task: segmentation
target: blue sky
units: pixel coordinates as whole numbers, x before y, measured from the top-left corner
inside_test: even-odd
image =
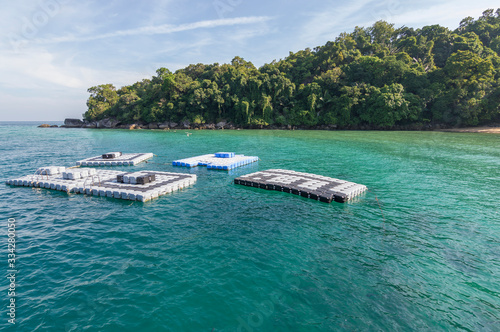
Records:
[[[385,20],[398,26],[404,25],[416,28],[436,23],[454,29],[465,16],[478,18],[485,9],[499,7],[497,1],[459,1],[355,0],[350,1],[244,0],[156,0],[132,1],[128,0],[92,1],[50,0],[18,0],[3,5],[0,15],[0,121],[57,121],[69,117],[80,118],[86,110],[87,88],[98,84],[111,83],[119,87],[153,76],[157,68],[164,67],[174,71],[193,63],[228,63],[235,56],[240,56],[258,66],[286,57],[290,52],[322,45],[338,36],[342,32],[351,32],[355,26],[368,27],[378,20]]]

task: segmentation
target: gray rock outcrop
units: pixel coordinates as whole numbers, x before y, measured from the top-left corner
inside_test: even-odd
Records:
[[[222,122],[218,122],[216,125],[216,128],[219,129],[224,129],[227,124],[227,122],[225,121],[220,121]]]
[[[84,124],[83,120],[77,119],[68,118],[64,120],[64,126],[70,128],[79,128],[83,126]]]
[[[120,123],[120,121],[118,121],[115,119],[110,118],[106,118],[97,122],[97,128],[116,128]]]

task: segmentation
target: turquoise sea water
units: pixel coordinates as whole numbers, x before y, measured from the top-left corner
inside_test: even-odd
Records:
[[[0,281],[0,329],[27,331],[395,331],[424,330],[498,331],[500,324],[500,135],[429,132],[283,131],[193,131],[189,137],[183,132],[68,129],[39,129],[35,125],[0,124],[0,181],[33,173],[37,167],[53,165],[70,166],[77,160],[111,151],[156,153],[156,158],[133,168],[196,173],[199,179],[194,186],[146,203],[61,193],[44,189],[20,188],[0,184],[0,235],[2,276],[7,273],[7,218],[17,219],[16,327],[7,322],[8,280]],[[326,204],[297,196],[234,185],[232,181],[236,176],[272,168],[283,168],[335,177],[366,185],[371,190],[348,204]],[[228,173],[200,168],[188,169],[171,167],[171,160],[226,150],[261,157],[259,162]]]

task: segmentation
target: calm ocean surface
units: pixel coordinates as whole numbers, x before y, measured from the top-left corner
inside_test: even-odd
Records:
[[[0,330],[35,331],[404,331],[415,330],[442,331],[499,331],[500,320],[500,135],[429,132],[281,131],[192,131],[190,138],[183,132],[36,128],[36,124],[0,123],[0,235],[2,276],[7,274],[7,218],[17,219],[16,327],[7,322],[9,280],[0,281]],[[193,187],[144,203],[62,193],[44,189],[18,188],[4,185],[6,179],[33,173],[38,166],[73,166],[75,161],[110,151],[151,152],[157,155],[150,163],[114,169],[142,169],[196,173],[199,179]],[[364,184],[371,190],[348,204],[326,204],[293,195],[233,185],[236,176],[272,168],[281,168],[320,174]],[[171,160],[226,150],[260,157],[260,162],[227,173],[199,168],[189,169],[171,167]]]

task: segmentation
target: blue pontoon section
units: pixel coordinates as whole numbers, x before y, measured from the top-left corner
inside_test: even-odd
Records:
[[[254,156],[237,155],[233,152],[219,152],[217,153],[204,155],[188,158],[172,161],[172,166],[186,167],[190,168],[200,166],[204,166],[209,169],[216,170],[230,170],[258,161],[258,157]]]

